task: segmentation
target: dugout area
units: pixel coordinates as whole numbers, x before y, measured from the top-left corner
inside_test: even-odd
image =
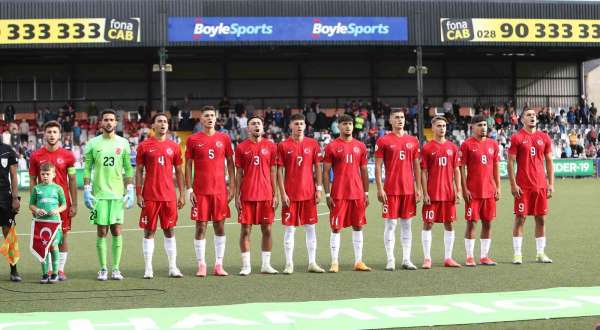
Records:
[[[12,103],[21,118],[31,119],[35,107],[57,108],[70,101],[83,113],[91,101],[101,108],[123,108],[134,112],[142,103],[161,108],[161,77],[152,67],[160,62],[158,51],[164,47],[174,71],[166,73],[167,106],[188,96],[193,110],[207,104],[215,105],[224,97],[258,108],[291,106],[296,109],[317,100],[323,108],[336,110],[350,100],[382,101],[394,107],[409,105],[418,98],[416,76],[407,69],[417,64],[416,47],[423,48],[423,64],[429,71],[423,76],[423,101],[438,106],[448,99],[469,107],[476,102],[500,104],[512,98],[519,109],[527,103],[536,107],[569,107],[585,92],[582,76],[582,62],[599,57],[598,38],[591,37],[600,15],[600,6],[591,2],[541,1],[371,1],[363,0],[289,1],[285,0],[235,1],[152,0],[40,1],[0,2],[0,110]],[[567,287],[585,288],[598,286],[599,261],[594,254],[599,212],[594,206],[598,191],[596,179],[558,179],[550,210],[548,253],[556,262],[551,265],[536,264],[532,221],[527,223],[523,250],[526,263],[520,267],[511,266],[512,200],[507,182],[503,181],[503,197],[499,205],[491,254],[500,262],[497,267],[453,270],[442,268],[442,227],[433,228],[433,270],[386,272],[379,204],[373,184],[365,231],[365,261],[376,270],[367,274],[353,273],[350,231],[343,231],[340,274],[307,274],[303,229],[296,232],[295,275],[259,275],[259,229],[252,234],[252,275],[246,279],[236,275],[240,265],[237,241],[239,233],[234,206],[226,227],[228,240],[224,268],[232,274],[226,278],[194,278],[193,224],[189,220],[189,203],[181,212],[177,231],[179,267],[187,277],[180,280],[167,278],[166,259],[158,232],[154,258],[155,280],[143,280],[142,234],[137,228],[139,207],[126,212],[122,266],[126,281],[96,282],[95,228],[87,223],[88,213],[81,202],[70,239],[71,250],[67,267],[69,281],[51,286],[37,284],[39,266],[28,253],[30,218],[24,211],[17,218],[22,257],[19,266],[26,283],[13,284],[3,279],[9,268],[0,261],[0,298],[5,304],[0,323],[34,322],[23,327],[92,329],[103,323],[126,329],[130,315],[153,320],[159,329],[179,324],[192,328],[198,319],[180,323],[192,314],[221,315],[220,305],[324,301],[314,306],[328,306],[347,299],[450,296],[447,307],[463,298],[460,294],[481,293],[502,296],[501,292]],[[405,17],[406,35],[394,40],[314,40],[310,34],[293,41],[198,41],[169,41],[169,17],[254,17],[292,17]],[[599,321],[595,290],[590,290],[592,312],[578,312],[585,300],[555,294],[511,312],[508,319],[466,318],[429,324],[426,312],[420,323],[409,323],[396,316],[389,327],[447,325],[451,329],[491,329],[590,328]],[[66,23],[73,32],[77,24],[99,24],[105,32],[94,38],[93,25],[89,25],[82,43],[72,37],[47,43],[37,37],[8,39],[8,24],[18,24],[22,33],[34,18],[57,27]],[[329,264],[328,208],[321,202],[319,212],[317,261],[325,268]],[[588,27],[590,36],[582,39],[560,32],[553,42],[546,41],[553,24],[567,24],[560,19],[571,20]],[[380,324],[364,315],[378,316],[368,301],[365,306],[349,305],[363,313],[363,320],[342,315],[348,328],[370,328]],[[281,225],[274,223],[273,266],[282,271],[284,264]],[[511,29],[511,37],[485,41],[469,40],[483,23],[506,35]],[[464,262],[462,205],[457,208],[455,260]],[[413,262],[420,265],[420,217],[413,224]],[[244,305],[224,316],[241,321],[254,311],[253,305]],[[518,24],[542,24],[546,36],[537,38]],[[228,326],[266,328],[267,317],[260,313],[256,324],[240,323]],[[528,308],[538,310],[531,321],[487,323],[520,319]],[[209,271],[213,256],[211,229],[206,237]],[[461,41],[448,41],[448,28],[461,31]],[[493,301],[476,300],[484,308],[501,310]],[[114,310],[157,308],[138,314]],[[77,311],[99,311],[98,315],[67,315]],[[208,307],[181,312],[168,309],[179,307]],[[323,310],[308,307],[300,312],[316,315]],[[443,19],[453,19],[458,24],[444,28]],[[311,328],[331,327],[314,319]],[[66,314],[17,314],[35,312],[62,312]],[[396,304],[418,304],[414,301],[392,301]],[[440,302],[437,297],[420,303]],[[506,19],[501,22],[474,19]],[[283,322],[282,327],[300,325]]]

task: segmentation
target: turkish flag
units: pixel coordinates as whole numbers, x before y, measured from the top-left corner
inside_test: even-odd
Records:
[[[40,262],[44,262],[50,246],[52,242],[56,235],[57,231],[60,227],[61,222],[59,221],[33,219],[31,227],[31,240],[30,249],[32,253]]]

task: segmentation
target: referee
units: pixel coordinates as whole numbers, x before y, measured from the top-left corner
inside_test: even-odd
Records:
[[[20,203],[18,194],[17,171],[17,157],[15,151],[8,145],[0,143],[0,226],[2,226],[2,232],[5,238],[8,234],[11,226],[15,224],[15,216],[19,211]],[[21,278],[17,270],[16,265],[11,265],[10,276],[10,280],[14,282],[20,282]]]

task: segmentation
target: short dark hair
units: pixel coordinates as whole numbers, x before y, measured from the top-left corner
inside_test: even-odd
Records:
[[[300,120],[305,121],[305,116],[301,113],[294,113],[290,118],[290,122]]]
[[[435,116],[431,119],[431,123],[433,124],[438,121],[445,121],[443,122],[447,123],[447,119],[445,117],[441,116]]]
[[[471,120],[471,124],[475,124],[481,122],[486,121],[485,117],[482,115],[474,115]]]
[[[55,120],[52,120],[45,123],[44,123],[42,127],[44,132],[45,132],[47,128],[56,127],[59,129],[59,132],[62,131],[62,127],[60,123],[59,122]]]
[[[40,165],[40,171],[46,171],[55,170],[55,165],[50,162],[45,162]]]
[[[159,112],[154,115],[153,116],[151,120],[151,123],[154,123],[157,117],[162,116],[164,116],[168,121],[168,117],[166,113],[162,112]]]
[[[111,109],[106,109],[101,112],[100,119],[102,120],[106,114],[110,114],[114,115],[116,120],[118,120],[117,116],[115,111]]]
[[[354,122],[353,117],[347,114],[343,114],[339,117],[338,122],[339,123],[349,122],[353,123]]]
[[[405,114],[404,110],[401,108],[393,108],[390,113],[390,116],[396,113],[400,113]]]
[[[259,119],[264,126],[264,119],[260,116],[256,115],[252,115],[249,119],[248,117],[248,124],[251,120],[255,119]]]
[[[209,111],[212,111],[216,113],[216,108],[212,106],[207,106],[209,105],[202,107],[201,112],[202,113]]]

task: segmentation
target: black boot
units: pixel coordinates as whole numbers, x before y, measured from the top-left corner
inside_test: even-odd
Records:
[[[19,273],[18,273],[16,265],[10,265],[10,281],[15,282],[21,282],[22,280],[22,279]]]

